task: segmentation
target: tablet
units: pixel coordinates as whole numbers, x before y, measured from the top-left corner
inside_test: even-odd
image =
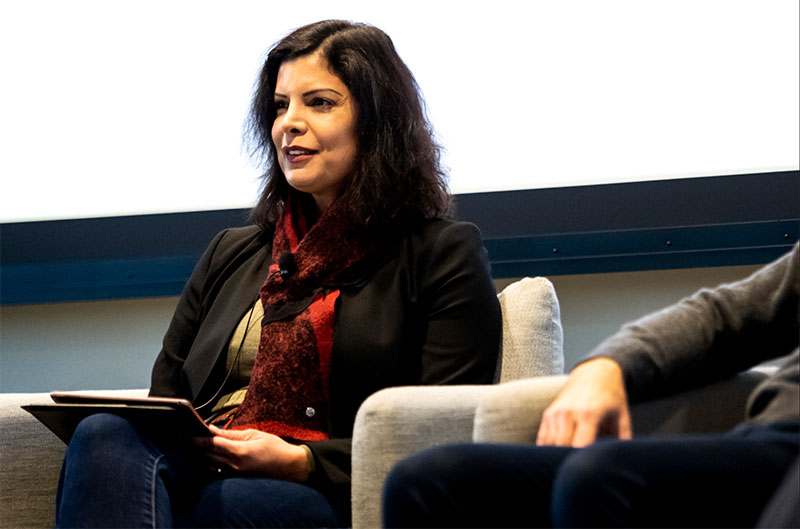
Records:
[[[126,397],[93,393],[65,392],[55,391],[50,394],[54,404],[40,404],[22,405],[24,409],[35,417],[63,441],[68,444],[79,422],[90,415],[98,413],[111,413],[124,417],[133,422],[139,427],[155,435],[174,438],[189,436],[209,436],[213,435],[190,402],[184,399],[157,397]]]

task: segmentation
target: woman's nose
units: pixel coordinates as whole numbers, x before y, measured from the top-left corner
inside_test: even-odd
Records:
[[[296,134],[303,133],[306,129],[306,124],[301,112],[295,104],[290,104],[286,109],[282,116],[277,117],[281,120],[281,128],[285,133]]]

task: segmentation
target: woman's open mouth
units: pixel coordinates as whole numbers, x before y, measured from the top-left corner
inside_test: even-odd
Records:
[[[294,146],[283,147],[283,152],[286,158],[289,163],[294,163],[301,162],[310,158],[310,157],[318,152],[317,150],[309,149],[304,147]]]

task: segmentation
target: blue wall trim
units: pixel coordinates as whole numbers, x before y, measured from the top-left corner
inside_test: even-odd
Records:
[[[758,264],[768,262],[787,252],[800,236],[800,222],[793,220],[724,225],[585,233],[532,237],[516,237],[486,240],[485,244],[490,255],[494,277],[518,277],[526,275],[555,275],[683,268]]]
[[[4,266],[2,270],[2,304],[42,303],[64,301],[102,300],[141,297],[173,296],[180,293],[193,268],[198,255],[183,256],[44,263]]]
[[[495,277],[576,274],[754,264],[766,263],[785,253],[800,236],[800,171],[777,172],[604,185],[456,195],[457,216],[477,224],[482,232]],[[0,224],[0,304],[18,304],[178,295],[207,243],[220,229],[247,224],[246,209]]]

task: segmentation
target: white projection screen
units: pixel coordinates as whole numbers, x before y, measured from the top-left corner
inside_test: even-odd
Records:
[[[386,31],[415,75],[427,101],[429,116],[444,148],[453,193],[556,187],[798,169],[799,121],[798,0],[640,0],[422,1],[384,2],[354,0],[286,2],[267,0],[25,0],[0,3],[0,50],[3,80],[0,84],[0,176],[0,223],[249,207],[257,195],[259,170],[243,150],[242,131],[254,82],[267,49],[291,29],[319,19],[340,18],[371,23]]]

